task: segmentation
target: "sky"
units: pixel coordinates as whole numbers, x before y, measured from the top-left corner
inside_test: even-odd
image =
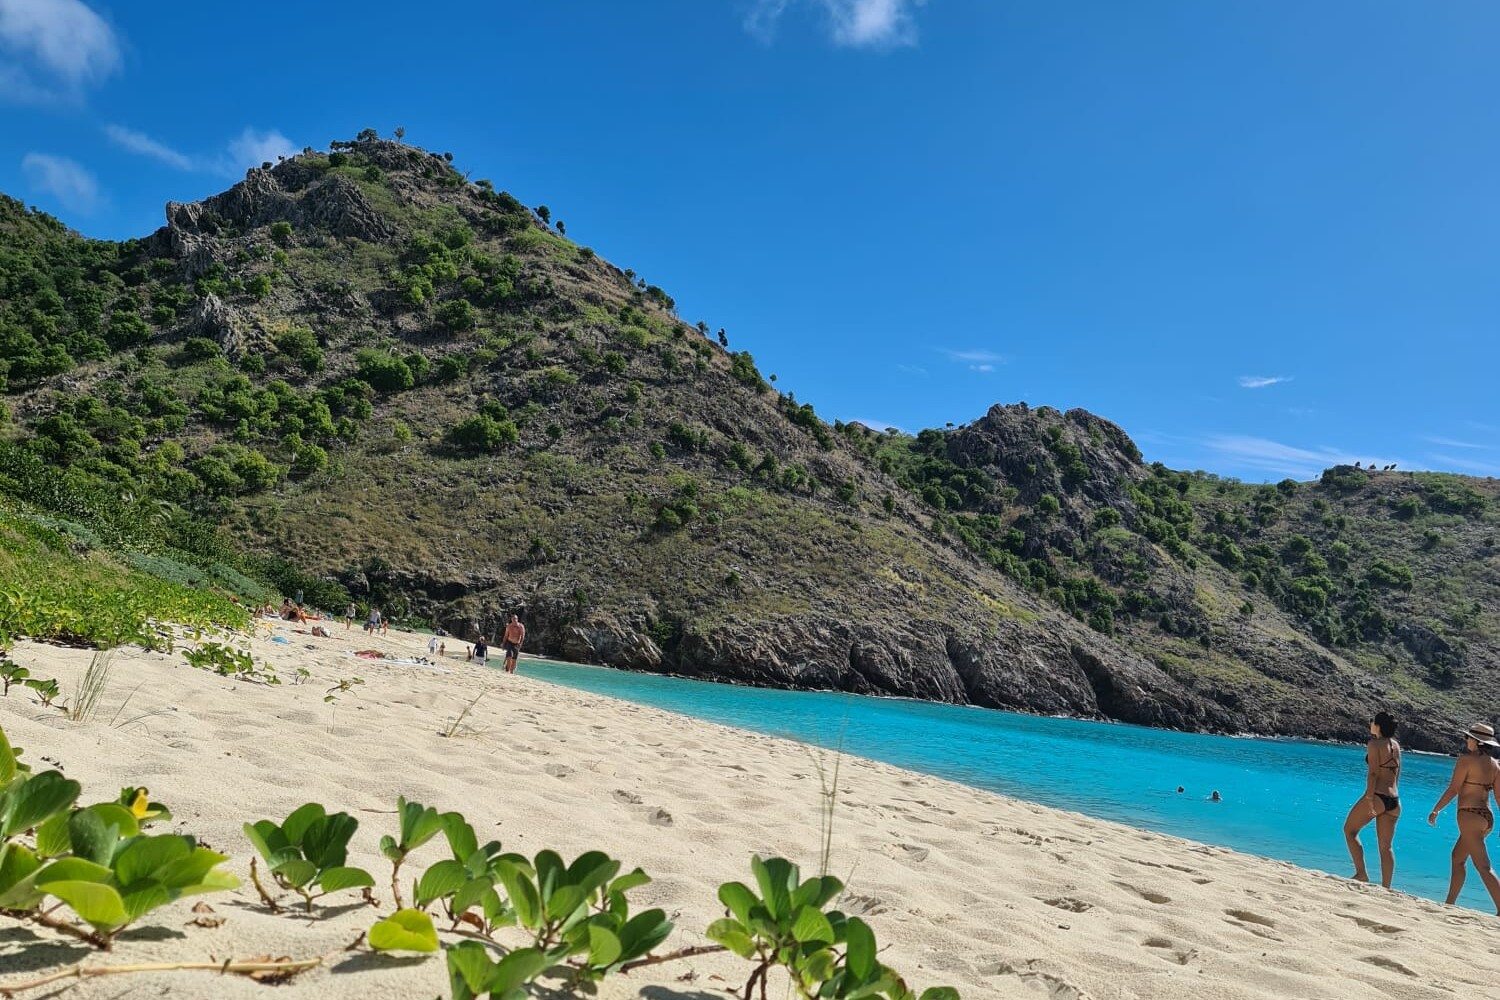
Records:
[[[165,202],[197,200],[230,186],[250,164],[373,129],[455,157],[457,167],[563,219],[569,236],[668,290],[687,322],[705,321],[822,416],[910,430],[976,420],[995,402],[1085,408],[1121,424],[1151,460],[1255,481],[1310,477],[1342,460],[1500,476],[1500,243],[1500,5],[1484,0],[766,0],[450,0],[437,4],[167,0],[0,0],[0,188],[93,237],[141,237],[162,225]]]

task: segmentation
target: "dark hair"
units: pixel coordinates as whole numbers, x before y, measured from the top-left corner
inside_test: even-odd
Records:
[[[1397,721],[1388,713],[1383,711],[1375,715],[1373,721],[1383,738],[1390,738],[1395,736],[1397,731],[1398,725]]]

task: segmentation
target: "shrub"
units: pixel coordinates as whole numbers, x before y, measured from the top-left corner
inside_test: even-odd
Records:
[[[269,231],[271,237],[275,242],[284,247],[289,244],[293,231],[290,223],[285,221],[279,221],[272,224]]]
[[[437,315],[440,322],[451,331],[459,331],[472,329],[478,322],[478,312],[473,305],[467,299],[460,298],[447,301],[439,309]]]
[[[280,824],[265,820],[244,824],[244,833],[265,861],[277,885],[302,896],[307,911],[311,913],[313,901],[332,892],[374,886],[374,879],[369,873],[356,867],[346,866],[348,844],[358,826],[358,821],[346,813],[329,814],[319,803],[307,803],[297,809]],[[257,879],[256,886],[264,901],[275,910],[276,904]]]
[[[465,419],[450,429],[447,436],[449,443],[460,450],[471,452],[493,452],[518,443],[519,433],[516,424],[509,420],[498,420],[483,413]]]
[[[274,341],[278,351],[292,359],[309,374],[315,373],[322,368],[324,361],[324,354],[319,346],[317,338],[310,329],[294,327],[277,334]]]
[[[1050,494],[1044,494],[1039,498],[1036,506],[1039,513],[1045,516],[1052,516],[1060,513],[1060,503],[1054,495]]]
[[[359,378],[380,392],[392,393],[410,389],[415,383],[415,378],[411,369],[405,361],[386,352],[366,348],[357,352],[356,357]]]
[[[1410,590],[1413,585],[1413,577],[1411,569],[1404,564],[1392,562],[1384,559],[1377,559],[1367,572],[1367,578],[1371,583],[1381,586]]]

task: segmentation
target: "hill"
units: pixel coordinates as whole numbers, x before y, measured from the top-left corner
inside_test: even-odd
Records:
[[[1000,405],[965,427],[910,436],[820,420],[812,406],[780,392],[723,333],[682,322],[669,293],[568,240],[563,226],[432,153],[366,134],[251,171],[230,190],[198,204],[169,203],[162,230],[121,244],[86,239],[13,200],[0,205],[0,360],[10,416],[0,448],[0,492],[114,538],[120,549],[239,574],[332,608],[350,599],[466,634],[494,629],[513,610],[528,619],[534,651],[569,659],[775,686],[829,687],[1189,728],[1352,738],[1379,707],[1411,719],[1412,745],[1448,749],[1455,725],[1488,715],[1499,694],[1500,483],[1446,475],[1331,468],[1319,482],[1256,486],[1148,465],[1122,429],[1086,412]]]

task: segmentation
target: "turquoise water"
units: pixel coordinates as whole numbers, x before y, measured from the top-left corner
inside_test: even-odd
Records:
[[[521,672],[538,679],[716,722],[832,748],[842,740],[846,752],[1014,797],[1339,874],[1352,871],[1341,833],[1343,818],[1364,787],[1363,747],[1179,733],[1126,725],[1030,716],[991,710],[832,693],[765,690],[580,666],[525,660]],[[1425,818],[1452,775],[1453,759],[1407,752],[1400,784],[1404,811],[1396,832],[1396,889],[1440,900],[1446,895],[1450,851],[1457,835],[1452,804],[1432,829]],[[1460,903],[1487,911],[1493,908],[1471,869]],[[1369,870],[1378,879],[1373,823],[1364,833]],[[1221,803],[1207,800],[1214,788],[1225,797]],[[1500,845],[1491,840],[1491,850],[1500,861]]]

